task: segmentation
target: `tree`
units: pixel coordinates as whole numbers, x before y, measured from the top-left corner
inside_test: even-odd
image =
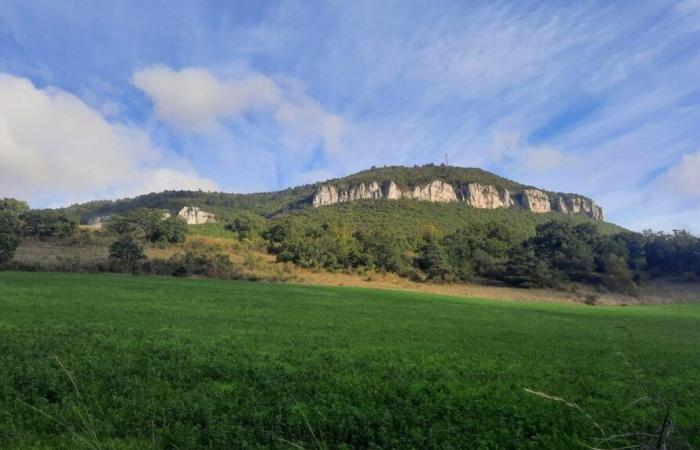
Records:
[[[450,234],[443,239],[443,245],[446,249],[451,265],[455,270],[458,278],[464,281],[470,281],[473,275],[490,278],[501,278],[505,270],[509,249],[518,244],[511,229],[503,224],[494,222],[476,223]]]
[[[141,231],[144,235],[145,239],[151,242],[158,242],[162,238],[160,225],[165,217],[164,211],[145,208],[138,208],[128,213],[127,217],[134,225],[136,229]]]
[[[406,242],[392,233],[388,230],[382,230],[372,229],[359,231],[354,235],[361,247],[361,264],[370,267],[391,272],[401,273],[410,265],[410,261],[406,256],[408,247]]]
[[[121,235],[134,233],[136,230],[136,224],[128,217],[121,215],[113,215],[108,220],[105,227],[107,231],[113,233]]]
[[[427,236],[423,243],[419,248],[416,263],[417,267],[423,271],[430,280],[438,280],[444,283],[448,279],[451,271],[448,259],[444,249],[435,238]]]
[[[29,210],[29,207],[27,203],[13,198],[2,198],[0,201],[0,211],[7,211],[13,213],[17,216],[19,216]]]
[[[11,198],[4,198],[0,200],[0,263],[6,262],[12,259],[19,245],[20,241],[19,237],[21,233],[22,223],[20,216],[28,210],[27,203]]]
[[[156,227],[158,240],[164,240],[170,243],[179,243],[184,242],[187,234],[187,225],[185,220],[178,216],[171,216],[161,221]],[[156,237],[155,233],[152,237]]]
[[[554,220],[537,226],[535,235],[529,242],[533,249],[536,257],[544,260],[559,277],[576,281],[588,281],[594,272],[594,254],[592,245],[597,234],[597,230],[587,224],[583,224],[573,227],[570,223],[559,220]]]
[[[65,238],[72,235],[78,230],[78,220],[59,211],[51,210],[29,210],[19,216],[24,223],[24,235],[35,236],[42,238],[51,237]]]
[[[549,265],[546,261],[536,256],[534,250],[528,241],[520,245],[510,249],[504,276],[504,281],[515,286],[528,287],[543,287],[556,285],[557,283]]]
[[[125,236],[112,243],[109,250],[109,258],[111,262],[121,267],[133,269],[139,261],[146,259],[142,247],[132,236]]]
[[[172,243],[184,242],[187,232],[187,226],[185,220],[178,216],[170,216],[163,210],[143,208],[139,208],[129,212],[123,216],[119,215],[112,216],[107,225],[107,230],[120,235],[124,235],[139,234],[139,236],[151,242],[157,242],[166,241]]]
[[[265,226],[265,219],[255,214],[243,214],[237,217],[230,223],[225,226],[225,228],[237,234],[239,240],[250,240],[260,235]]]
[[[634,280],[625,258],[621,256],[613,254],[609,254],[603,261],[602,274],[602,278],[603,284],[612,289],[621,290],[626,290],[631,293],[634,290],[635,286]]]

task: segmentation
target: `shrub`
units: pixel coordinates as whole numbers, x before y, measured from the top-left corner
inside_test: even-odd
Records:
[[[145,272],[158,275],[164,275],[182,277],[192,277],[190,276],[230,279],[238,279],[243,277],[225,253],[215,253],[211,254],[193,251],[189,251],[183,254],[175,255],[168,259],[153,259],[143,264],[142,269]]]
[[[0,233],[0,264],[4,263],[12,259],[16,250],[20,243],[19,239],[16,235],[12,234],[4,233]]]
[[[137,264],[145,259],[142,246],[131,236],[127,236],[121,238],[113,243],[110,247],[109,252],[109,259],[115,269],[125,269],[134,270],[137,266]]]
[[[584,295],[584,304],[592,306],[596,305],[599,299],[599,296],[594,294],[589,293]]]
[[[52,237],[66,238],[72,235],[78,230],[78,221],[74,218],[58,211],[50,210],[31,210],[24,213],[20,216],[23,222],[24,234],[30,236],[36,236],[41,238]]]

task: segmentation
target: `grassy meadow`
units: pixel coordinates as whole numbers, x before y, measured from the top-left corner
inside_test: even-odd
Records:
[[[384,290],[95,274],[26,273],[0,272],[0,448],[222,449],[227,448],[440,448],[550,448],[621,447],[638,443],[636,436],[600,443],[601,437],[634,432],[655,433],[668,410],[673,424],[673,448],[700,447],[700,304],[627,307],[598,307],[493,301]],[[570,405],[530,393],[526,389],[573,401],[590,417]]]

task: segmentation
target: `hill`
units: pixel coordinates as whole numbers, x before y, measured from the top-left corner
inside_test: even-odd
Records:
[[[225,220],[243,213],[251,213],[268,218],[272,218],[284,213],[306,209],[310,207],[366,199],[398,199],[402,198],[440,202],[465,203],[475,209],[490,209],[505,208],[524,209],[533,212],[559,212],[571,215],[583,215],[602,220],[602,213],[592,200],[579,195],[558,193],[521,184],[480,169],[432,165],[408,167],[397,166],[374,168],[344,177],[268,193],[241,194],[195,191],[167,191],[118,200],[105,200],[73,205],[62,210],[78,217],[81,223],[87,223],[96,217],[122,213],[141,207],[166,209],[175,214],[184,206],[197,206],[215,214]],[[327,201],[320,198],[330,189],[339,194]]]

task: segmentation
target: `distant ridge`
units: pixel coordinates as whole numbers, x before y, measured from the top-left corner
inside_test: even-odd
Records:
[[[324,206],[359,200],[386,199],[393,200],[404,199],[444,203],[455,202],[465,203],[478,209],[514,208],[539,213],[553,212],[574,215],[584,215],[599,221],[603,219],[602,209],[591,199],[581,195],[554,192],[516,182],[481,169],[429,164],[414,167],[390,166],[369,169],[344,177],[290,188],[274,192],[243,194],[195,191],[167,191],[142,195],[134,198],[114,200],[104,200],[72,205],[62,210],[77,216],[83,224],[94,218],[123,212],[140,207],[165,209],[175,213],[185,206],[197,206],[220,216],[226,216],[241,212],[248,212],[268,217],[314,206]]]

